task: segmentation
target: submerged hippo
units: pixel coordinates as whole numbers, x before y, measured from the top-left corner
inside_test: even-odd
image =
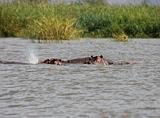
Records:
[[[47,59],[39,63],[52,64],[58,65],[67,64],[99,64],[110,65],[114,64],[112,65],[120,65],[129,64],[133,64],[133,62],[131,61],[114,62],[110,60],[106,59],[101,55],[99,56],[94,56],[81,58],[77,58],[69,60],[64,61],[64,60],[59,59],[55,58]]]
[[[93,56],[81,58],[77,58],[69,60],[62,60],[57,58],[45,59],[44,61],[40,61],[38,64],[52,64],[56,65],[69,64],[97,64],[112,65],[121,65],[130,64],[134,64],[134,62],[132,61],[128,61],[114,62],[110,60],[105,58],[101,55],[99,56]],[[30,64],[28,63],[17,62],[9,61],[0,61],[0,64]]]
[[[91,56],[91,57],[77,58],[69,60],[65,60],[67,61],[55,58],[47,59],[43,61],[39,62],[41,63],[44,64],[42,63],[49,64],[53,64],[57,65],[66,64],[88,64],[101,63],[105,63],[101,60],[103,60],[103,56],[102,55],[100,56],[94,56],[96,57]]]

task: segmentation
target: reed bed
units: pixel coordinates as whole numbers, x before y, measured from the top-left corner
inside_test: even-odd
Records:
[[[80,30],[77,30],[74,26],[75,20],[73,19],[63,19],[65,20],[60,19],[50,18],[44,17],[38,20],[34,20],[34,21],[28,28],[28,33],[26,34],[29,34],[30,38],[35,38],[41,40],[64,40],[73,39],[78,37],[80,33]]]
[[[99,38],[116,37],[115,34],[124,34],[128,37],[141,38],[146,38],[150,37],[155,38],[160,38],[160,6],[138,5],[124,6],[112,5],[114,6],[108,5],[99,5],[95,7],[94,5],[64,4],[52,4],[42,3],[44,4],[27,3],[0,3],[0,37],[10,37],[8,36],[16,37],[24,37],[42,40],[57,40],[76,39],[79,37],[93,37]]]

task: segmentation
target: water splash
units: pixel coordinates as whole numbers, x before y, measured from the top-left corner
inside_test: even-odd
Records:
[[[38,64],[38,57],[33,49],[28,49],[28,60],[30,64]]]

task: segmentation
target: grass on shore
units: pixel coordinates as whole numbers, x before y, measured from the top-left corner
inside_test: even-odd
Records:
[[[68,5],[64,4],[48,4],[42,3],[44,4],[20,3],[0,3],[0,37],[24,37],[42,40],[56,40],[75,39],[79,37],[89,37],[100,38],[115,37],[116,34],[124,34],[130,37],[145,38],[149,37],[158,38],[160,37],[160,6],[137,5],[135,6],[122,6],[100,5],[95,7],[94,5],[84,5],[72,4]]]

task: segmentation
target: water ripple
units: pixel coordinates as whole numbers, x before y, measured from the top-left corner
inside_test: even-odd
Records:
[[[29,45],[38,51],[37,55],[40,60],[47,58],[54,57],[66,59],[74,58],[84,56],[96,55],[103,54],[104,56],[114,60],[114,61],[127,60],[131,59],[136,61],[136,64],[132,65],[117,66],[113,65],[109,66],[99,65],[63,65],[61,66],[37,64],[39,65],[20,65],[12,64],[14,65],[0,64],[0,117],[5,118],[54,118],[52,117],[63,118],[69,117],[78,118],[160,118],[160,92],[160,85],[159,81],[160,73],[160,66],[159,62],[160,58],[159,48],[160,42],[159,40],[133,40],[126,43],[113,42],[110,40],[92,40],[68,41],[56,42],[49,44],[43,44],[33,43],[27,40],[11,39],[1,39],[0,48],[2,50],[0,53],[0,59],[10,60],[14,61],[27,62],[26,51]]]

